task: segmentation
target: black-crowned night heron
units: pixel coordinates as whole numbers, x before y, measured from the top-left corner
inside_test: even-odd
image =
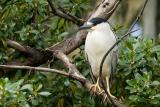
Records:
[[[87,58],[90,64],[92,71],[93,75],[96,79],[97,80],[96,84],[94,84],[91,88],[91,89],[94,88],[95,92],[98,88],[100,91],[99,74],[100,64],[102,60],[102,59],[107,51],[111,48],[116,41],[116,37],[115,34],[112,29],[109,23],[105,20],[101,18],[95,17],[97,18],[93,18],[87,22],[82,26],[81,25],[80,29],[90,29],[87,36],[85,43],[85,53],[87,54]],[[113,97],[110,92],[109,82],[110,80],[110,76],[111,74],[115,69],[117,61],[118,51],[117,53],[118,49],[116,46],[109,54],[106,58],[103,65],[102,72],[103,80],[107,81],[106,82],[107,90],[110,96]]]

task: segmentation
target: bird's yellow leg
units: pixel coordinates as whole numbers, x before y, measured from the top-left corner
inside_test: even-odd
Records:
[[[99,76],[95,85],[94,83],[90,88],[89,90],[91,91],[92,89],[94,93],[95,92],[98,90],[99,91],[103,90],[100,88],[99,81]]]
[[[109,80],[109,79],[110,78],[106,77],[107,89],[107,91],[109,95],[112,99],[118,99],[110,93]],[[109,101],[108,95],[106,95],[103,101],[104,103],[106,99]],[[105,92],[104,90],[102,93]]]
[[[110,97],[115,98],[117,98],[110,93],[110,92],[109,79],[110,78],[106,77],[107,89],[107,91]]]

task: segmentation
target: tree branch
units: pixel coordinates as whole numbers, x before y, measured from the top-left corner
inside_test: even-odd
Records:
[[[53,55],[57,58],[63,62],[64,62],[65,65],[68,69],[69,67],[69,73],[71,76],[73,78],[79,81],[84,84],[86,82],[84,81],[88,81],[87,80],[78,70],[74,64],[72,64],[68,57],[62,52],[58,50],[54,52]]]
[[[7,42],[7,45],[11,47],[12,48],[13,48],[20,52],[26,52],[26,49],[24,48],[25,47],[20,44],[14,41],[7,39],[6,44]]]
[[[26,57],[27,57],[27,61],[24,63],[23,64],[29,66],[36,66],[40,65],[53,58],[52,52],[47,51],[43,51],[33,48],[32,48],[28,46],[24,46],[15,41],[11,40],[8,39],[6,42],[8,46],[14,49],[15,49],[21,53]],[[21,64],[23,63],[19,63],[19,65],[23,65]]]
[[[120,4],[121,0],[103,0],[97,9],[91,16],[89,19],[90,19],[94,17],[99,17],[105,19],[109,19],[109,18],[118,6]]]
[[[63,9],[63,12],[61,8],[61,10],[55,8],[55,7],[51,0],[47,0],[49,5],[50,5],[50,6],[52,10],[52,12],[53,14],[65,19],[70,21],[78,25],[81,25],[85,22],[83,20],[78,18],[79,17],[74,16],[69,13],[64,11]]]
[[[21,69],[35,71],[36,70],[46,72],[54,73],[66,76],[69,76],[69,74],[64,71],[62,71],[54,69],[47,68],[41,67],[36,67],[24,66],[10,65],[0,65],[0,68],[4,68],[17,69]]]

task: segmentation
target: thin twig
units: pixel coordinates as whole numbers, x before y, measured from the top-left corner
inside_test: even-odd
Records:
[[[103,64],[105,60],[108,55],[112,50],[115,46],[116,46],[126,37],[131,33],[136,31],[131,31],[136,23],[137,23],[137,20],[138,22],[141,17],[145,8],[148,1],[149,0],[146,0],[143,7],[142,8],[137,17],[131,26],[128,30],[126,34],[123,35],[125,36],[123,36],[109,49],[104,56],[101,62],[99,72],[100,79],[102,84],[103,88],[105,91],[108,97],[114,106],[118,107],[118,105],[116,105],[115,100],[110,97],[108,92],[105,86],[105,84],[102,78],[104,78],[102,76],[102,72]]]
[[[81,19],[76,16],[72,15],[71,13],[67,12],[61,7],[58,8],[61,10],[61,11],[69,16],[74,20],[82,24],[86,21],[82,19]]]
[[[65,76],[69,76],[69,73],[67,73],[64,71],[59,70],[55,69],[46,68],[42,67],[36,67],[24,66],[10,65],[0,65],[0,68],[6,68],[15,69],[19,69],[30,70],[35,71],[35,70],[47,72],[60,74]]]
[[[52,10],[52,12],[53,14],[65,19],[70,21],[78,25],[82,25],[83,24],[83,20],[82,20],[75,16],[72,16],[71,14],[64,11],[60,10],[56,8],[55,7],[51,0],[47,0],[49,5],[50,5],[50,6]]]

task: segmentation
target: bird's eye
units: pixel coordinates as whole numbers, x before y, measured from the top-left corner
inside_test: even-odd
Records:
[[[89,26],[92,26],[94,24],[90,22],[85,23]]]

